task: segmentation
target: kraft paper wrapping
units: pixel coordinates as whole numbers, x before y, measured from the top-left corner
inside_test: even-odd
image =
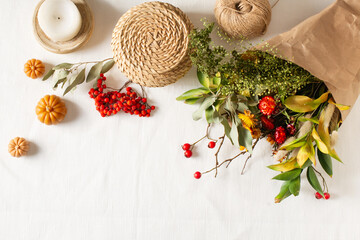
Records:
[[[275,48],[283,58],[289,60],[302,67],[318,78],[324,81],[332,94],[337,103],[353,106],[357,99],[360,92],[360,0],[339,0],[318,14],[307,19],[289,31],[279,35],[267,41],[268,45]],[[342,118],[345,119],[350,110],[342,112]]]

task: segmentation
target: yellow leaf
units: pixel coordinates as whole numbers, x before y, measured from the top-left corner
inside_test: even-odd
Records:
[[[346,105],[340,104],[335,103],[332,97],[328,102],[331,104],[335,105],[338,109],[342,111],[348,110],[352,107]]]
[[[313,129],[312,133],[312,137],[313,137],[319,150],[325,154],[329,154],[329,152],[328,148],[325,144],[321,139],[319,135],[315,129]]]
[[[291,110],[295,112],[301,112],[303,113],[312,111],[319,107],[320,104],[324,102],[328,99],[329,92],[327,92],[323,94],[317,99],[313,99],[306,96],[300,95],[296,95],[288,97],[284,102],[285,106]]]
[[[288,160],[279,164],[277,164],[269,166],[268,167],[273,170],[278,171],[284,172],[292,170],[296,168],[299,168],[299,166],[297,162],[296,158],[292,158]]]
[[[307,140],[305,145],[301,147],[298,153],[297,158],[297,163],[298,163],[301,168],[309,158],[313,163],[315,165],[316,165],[315,152],[311,138],[310,136]]]

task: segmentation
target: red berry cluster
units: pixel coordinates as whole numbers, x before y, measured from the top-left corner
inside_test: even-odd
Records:
[[[318,192],[316,192],[315,195],[316,199],[320,199],[323,198],[323,196]],[[327,200],[330,198],[330,194],[326,192],[324,193],[324,198]]]
[[[97,88],[91,88],[89,92],[89,96],[95,100],[96,110],[100,113],[102,117],[110,116],[116,114],[121,111],[128,113],[132,115],[137,115],[140,117],[150,117],[151,112],[156,108],[147,104],[147,99],[140,96],[129,87],[126,88],[126,92],[122,93],[119,91],[111,91],[103,92],[107,87],[105,84],[106,78],[102,73],[97,81]]]

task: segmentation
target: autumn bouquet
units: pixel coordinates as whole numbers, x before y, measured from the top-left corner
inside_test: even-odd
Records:
[[[332,177],[332,159],[342,162],[334,148],[338,134],[338,129],[342,121],[342,112],[350,107],[336,103],[334,97],[325,83],[303,68],[279,55],[276,49],[266,44],[256,47],[242,45],[240,50],[227,51],[223,46],[215,46],[210,37],[215,25],[211,23],[205,23],[203,29],[195,29],[190,35],[190,56],[193,63],[197,68],[197,76],[201,87],[189,90],[176,99],[189,104],[200,104],[199,108],[193,114],[193,119],[198,120],[205,116],[209,128],[214,124],[222,124],[224,128],[224,135],[216,139],[210,138],[207,131],[206,136],[201,139],[209,139],[209,148],[218,148],[215,155],[215,166],[208,171],[195,173],[195,178],[200,178],[203,174],[214,172],[216,177],[219,168],[223,165],[227,166],[239,156],[247,154],[246,162],[250,158],[259,140],[264,138],[272,145],[274,162],[269,168],[279,173],[273,178],[284,182],[279,193],[275,198],[275,202],[279,202],[291,195],[298,196],[300,189],[301,174],[306,174],[308,182],[316,190],[316,198],[330,198],[325,179],[316,168],[321,167],[328,175]],[[226,137],[239,149],[239,153],[231,158],[223,160],[219,159],[218,155]],[[192,144],[186,144],[182,145],[186,157],[191,157],[192,150],[199,141]]]

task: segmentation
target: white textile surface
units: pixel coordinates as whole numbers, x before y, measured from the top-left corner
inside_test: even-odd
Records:
[[[86,46],[71,54],[59,55],[48,52],[37,43],[32,33],[32,14],[38,0],[1,0],[0,21],[2,31],[0,41],[0,74],[1,78],[0,93],[0,240],[52,240],[187,239],[274,239],[278,240],[299,239],[349,240],[360,239],[359,217],[360,211],[360,163],[359,158],[360,106],[358,101],[341,128],[337,150],[345,164],[334,162],[334,177],[327,180],[332,198],[328,201],[314,199],[314,192],[304,178],[300,196],[288,198],[280,204],[274,204],[274,197],[278,192],[282,182],[271,180],[275,173],[265,167],[272,163],[270,147],[266,141],[261,142],[255,154],[248,164],[245,174],[239,175],[245,158],[240,158],[233,162],[228,169],[222,167],[216,180],[212,174],[204,175],[199,181],[192,178],[195,171],[204,171],[214,166],[213,150],[209,150],[205,141],[197,147],[191,160],[184,158],[181,143],[192,142],[204,135],[206,127],[206,121],[193,122],[191,115],[195,107],[178,102],[174,99],[183,92],[198,85],[194,68],[177,83],[163,88],[147,89],[149,101],[158,108],[151,118],[140,118],[122,113],[105,119],[100,117],[87,93],[91,85],[86,83],[64,97],[69,111],[64,122],[56,126],[45,126],[36,119],[35,107],[39,99],[47,94],[62,95],[62,90],[53,91],[51,81],[32,80],[23,73],[23,65],[30,58],[40,59],[47,63],[47,67],[63,62],[74,62],[105,59],[112,56],[110,44],[112,30],[118,19],[127,9],[143,2],[139,0],[88,0],[94,13],[96,25],[92,38]],[[333,0],[281,0],[273,10],[273,17],[267,35],[257,40],[266,39],[287,30],[331,4]],[[188,14],[196,26],[201,26],[200,18],[214,19],[212,10],[216,0],[168,0]],[[8,141],[17,136],[24,137],[32,142],[30,155],[19,159],[12,158],[7,151]],[[127,80],[115,67],[108,75],[108,85],[119,87]],[[221,158],[229,157],[238,152],[227,141]],[[215,129],[212,134],[218,136],[221,129]]]

